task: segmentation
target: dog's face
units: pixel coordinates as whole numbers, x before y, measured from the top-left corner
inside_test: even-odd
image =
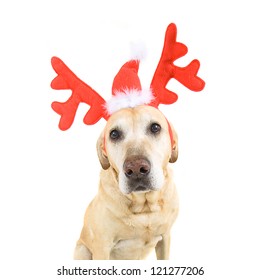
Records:
[[[110,117],[105,128],[101,134],[97,143],[98,155],[103,169],[107,169],[111,166],[114,170],[117,176],[119,188],[123,194],[129,194],[133,192],[145,192],[158,190],[163,186],[165,178],[167,174],[167,168],[168,162],[176,162],[178,155],[177,140],[177,136],[172,127],[170,128],[164,115],[157,109],[150,106],[138,106],[138,107],[119,110]],[[172,130],[174,140],[173,147],[171,142],[169,129]]]

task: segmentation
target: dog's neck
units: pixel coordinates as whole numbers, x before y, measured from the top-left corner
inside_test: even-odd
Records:
[[[126,196],[131,200],[131,204],[129,206],[129,210],[133,213],[137,214],[140,213],[159,212],[162,208],[164,203],[163,198],[160,191],[149,191],[151,192],[141,193],[132,193]]]

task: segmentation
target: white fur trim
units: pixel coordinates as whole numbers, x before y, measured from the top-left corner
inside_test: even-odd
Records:
[[[109,115],[110,115],[119,110],[125,108],[133,108],[140,105],[145,105],[150,103],[154,98],[152,91],[150,89],[142,90],[141,91],[136,89],[126,89],[122,92],[116,92],[115,95],[111,99],[107,101],[105,107]]]
[[[145,44],[141,41],[137,41],[135,42],[131,42],[130,45],[130,59],[134,60],[138,60],[140,61],[145,59],[147,53]]]

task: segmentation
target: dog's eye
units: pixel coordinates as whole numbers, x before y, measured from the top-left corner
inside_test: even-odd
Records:
[[[154,134],[158,133],[159,131],[160,133],[161,127],[159,124],[155,123],[153,123],[150,128],[150,131]]]
[[[112,140],[116,140],[120,138],[121,134],[119,130],[115,129],[110,132],[110,137]]]

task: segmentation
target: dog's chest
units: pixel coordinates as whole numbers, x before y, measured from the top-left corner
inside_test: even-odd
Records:
[[[118,231],[114,240],[114,247],[111,252],[111,259],[145,259],[148,254],[156,247],[157,243],[161,241],[163,237],[163,235],[169,233],[172,224],[176,216],[176,205],[172,203],[172,199],[170,199],[171,203],[168,202],[168,196],[166,200],[161,196],[155,197],[153,193],[152,194],[144,196],[133,197],[131,204],[127,207],[130,211],[125,215],[121,216],[120,223],[120,231]]]
[[[160,235],[164,233],[164,228],[167,223],[165,220],[165,217],[163,217],[161,212],[156,212],[154,213],[143,213],[130,215],[130,216],[124,219],[124,223],[128,226],[128,229],[131,235],[136,237],[145,236],[149,236],[147,237]]]
[[[141,235],[150,235],[148,234],[158,235],[163,234],[162,227],[169,222],[168,212],[165,212],[164,205],[164,201],[161,199],[152,200],[151,198],[146,196],[143,200],[139,197],[133,201],[129,208],[131,212],[131,214],[124,218],[124,223],[129,226],[128,230],[134,234]]]
[[[112,251],[112,258],[119,259],[143,259],[151,250],[155,248],[156,244],[162,239],[162,234],[166,232],[166,223],[161,220],[159,213],[143,213],[141,214],[135,214],[130,216],[124,220],[125,226],[125,230],[121,232],[121,235],[119,239],[116,243]]]

